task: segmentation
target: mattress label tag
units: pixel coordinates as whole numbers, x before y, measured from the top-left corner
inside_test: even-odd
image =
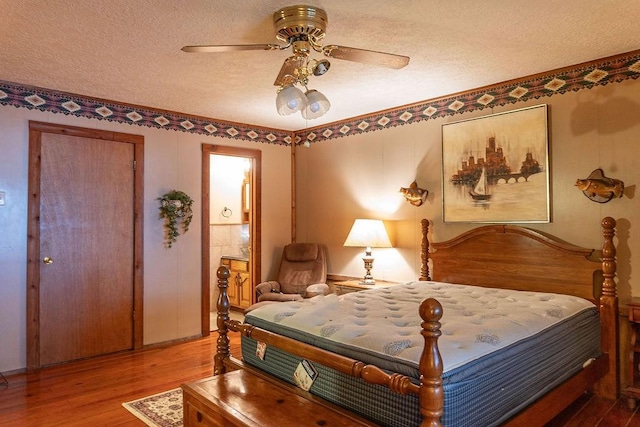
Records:
[[[264,360],[265,355],[267,347],[266,343],[258,341],[257,344],[256,351],[256,355],[259,359]]]
[[[297,367],[294,373],[293,377],[296,385],[306,391],[310,389],[315,379],[317,378],[318,374],[316,370],[310,362],[306,360],[302,360]]]

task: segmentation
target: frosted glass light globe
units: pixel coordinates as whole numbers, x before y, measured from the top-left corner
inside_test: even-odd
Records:
[[[281,89],[278,93],[276,99],[276,106],[277,110],[280,115],[288,115],[301,110],[306,107],[307,100],[305,94],[299,89],[291,85],[289,85]]]
[[[316,90],[310,90],[305,93],[307,100],[307,104],[302,111],[302,116],[306,119],[312,119],[320,117],[326,113],[330,108],[330,103],[328,99],[322,94]]]

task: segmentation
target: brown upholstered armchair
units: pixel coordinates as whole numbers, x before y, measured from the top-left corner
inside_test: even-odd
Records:
[[[323,245],[315,243],[292,243],[285,246],[283,252],[277,279],[273,281],[262,282],[256,286],[257,301],[292,301],[314,296],[328,294],[330,289],[326,283],[327,267],[326,249]]]

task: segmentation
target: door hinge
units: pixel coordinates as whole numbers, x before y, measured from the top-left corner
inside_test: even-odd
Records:
[[[133,162],[133,170],[136,171],[137,169],[137,162],[135,159]]]

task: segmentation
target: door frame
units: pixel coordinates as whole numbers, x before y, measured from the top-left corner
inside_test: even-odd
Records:
[[[29,155],[28,178],[27,271],[27,370],[40,369],[40,311],[39,307],[40,297],[40,197],[41,155],[42,133],[49,133],[134,144],[134,209],[133,213],[134,218],[133,285],[133,349],[139,349],[143,347],[143,215],[144,136],[35,121],[29,121]]]
[[[261,154],[260,150],[209,144],[202,144],[202,246],[201,250],[202,256],[202,264],[201,331],[202,337],[210,335],[210,317],[211,305],[210,300],[211,285],[210,234],[210,156],[214,154],[248,158],[251,160],[251,184],[250,235],[250,245],[251,249],[249,255],[250,275],[252,290],[254,287],[254,283],[258,283],[261,277]],[[255,293],[252,291],[252,303],[255,303]]]

